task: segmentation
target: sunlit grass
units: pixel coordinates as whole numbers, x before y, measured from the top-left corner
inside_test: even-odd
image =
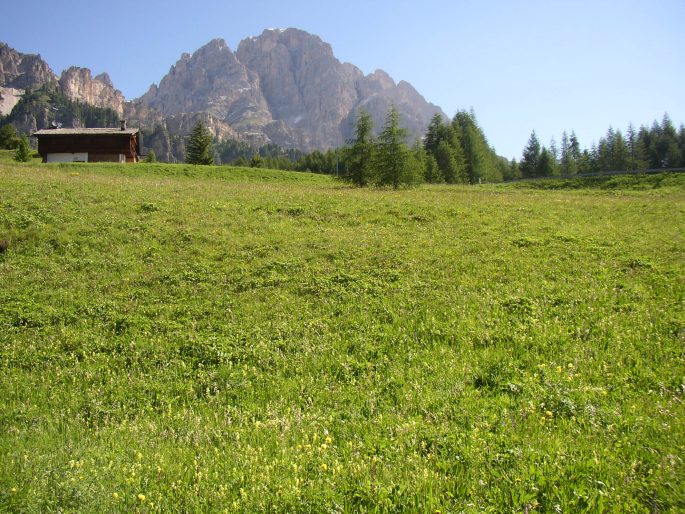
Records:
[[[10,243],[0,258],[0,509],[23,512],[70,511],[423,512],[677,511],[685,509],[684,466],[685,325],[683,303],[685,200],[683,179],[669,177],[645,186],[598,187],[540,191],[525,186],[427,187],[404,191],[360,190],[343,186],[330,177],[265,170],[163,165],[86,165],[0,166],[0,238]]]

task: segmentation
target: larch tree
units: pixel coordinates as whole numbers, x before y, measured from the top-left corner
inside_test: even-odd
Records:
[[[374,144],[373,137],[373,120],[368,112],[361,110],[358,115],[355,131],[355,139],[352,147],[348,150],[347,161],[347,173],[344,177],[354,184],[360,187],[366,186],[372,181]]]
[[[374,161],[375,165],[375,180],[378,185],[384,186],[389,185],[396,189],[403,185],[417,184],[421,179],[420,170],[406,143],[408,131],[400,126],[400,115],[396,108],[392,105],[387,114],[384,128],[378,136]]]
[[[450,183],[456,183],[462,181],[459,164],[456,157],[453,147],[449,144],[447,140],[444,140],[439,143],[435,153],[435,159],[441,174],[444,178],[445,182]]]

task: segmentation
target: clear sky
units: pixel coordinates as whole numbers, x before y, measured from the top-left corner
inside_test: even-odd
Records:
[[[57,74],[70,65],[89,67],[95,74],[106,71],[128,100],[139,96],[163,77],[184,51],[191,53],[214,38],[221,36],[234,51],[241,39],[259,34],[265,29],[295,27],[316,34],[331,45],[337,58],[357,65],[365,74],[381,67],[397,81],[408,80],[428,101],[438,105],[451,117],[459,109],[474,109],[485,134],[501,156],[519,158],[533,128],[544,145],[553,137],[559,142],[562,131],[575,130],[584,148],[604,135],[610,125],[624,131],[628,123],[649,125],[667,112],[677,127],[685,120],[685,0],[479,0],[396,0],[329,2],[322,0],[184,0],[140,0],[136,2],[115,2],[96,0],[54,0],[4,1],[0,11],[0,40],[23,53],[40,53]]]

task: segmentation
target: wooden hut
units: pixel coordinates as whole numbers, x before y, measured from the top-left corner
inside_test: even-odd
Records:
[[[139,162],[141,140],[139,128],[127,128],[123,121],[120,128],[55,128],[36,131],[33,135],[38,139],[38,151],[44,162],[108,162],[131,163]]]

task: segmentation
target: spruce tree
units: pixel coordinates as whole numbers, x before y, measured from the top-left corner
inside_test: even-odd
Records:
[[[611,142],[610,151],[611,159],[609,169],[611,171],[622,171],[630,169],[630,150],[628,145],[620,130],[614,132]]]
[[[626,140],[628,148],[628,153],[629,157],[628,164],[628,170],[638,170],[637,161],[637,145],[638,141],[637,134],[633,125],[630,123],[627,130],[626,135]]]
[[[553,153],[545,147],[543,147],[540,153],[535,174],[535,176],[540,177],[550,177],[555,175],[556,167],[556,162]]]
[[[637,169],[645,170],[651,167],[649,147],[650,149],[651,139],[650,133],[646,126],[642,125],[639,130],[637,136],[636,155]]]
[[[373,154],[374,146],[372,134],[373,134],[373,120],[368,112],[362,110],[359,112],[355,132],[355,140],[352,147],[348,150],[347,161],[347,173],[344,177],[354,184],[360,187],[366,186],[372,179],[373,165]]]
[[[541,147],[535,131],[533,131],[525,148],[524,149],[521,161],[519,165],[522,178],[532,178],[537,176],[537,172],[539,167],[538,162],[540,158]]]
[[[186,163],[191,164],[210,165],[214,162],[212,150],[212,138],[211,134],[199,120],[194,127],[188,140],[186,148]]]
[[[576,159],[574,158],[570,140],[566,131],[564,131],[562,135],[561,144],[561,149],[560,168],[562,176],[569,177],[576,175],[578,171],[578,164]]]
[[[579,141],[574,131],[572,129],[569,141],[570,147],[571,158],[576,162],[576,165],[578,165],[580,161],[582,152],[581,153],[580,145]]]
[[[668,114],[664,114],[656,144],[660,167],[667,168],[677,167],[681,159],[677,133]]]

